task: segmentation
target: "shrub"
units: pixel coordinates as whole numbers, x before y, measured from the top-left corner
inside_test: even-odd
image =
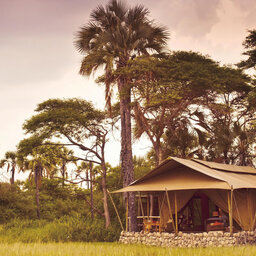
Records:
[[[79,215],[71,217],[67,216],[55,220],[51,222],[47,222],[46,220],[20,220],[16,219],[7,224],[2,226],[2,229],[0,229],[0,241],[5,242],[64,242],[71,241],[96,242],[105,241],[109,242],[118,240],[120,233],[120,228],[114,225],[107,229],[105,228],[105,224],[103,220],[98,219],[94,221],[90,221]]]

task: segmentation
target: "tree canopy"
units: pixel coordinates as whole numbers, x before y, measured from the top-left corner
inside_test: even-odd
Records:
[[[253,68],[255,68],[256,66],[256,30],[255,29],[251,30],[248,30],[249,34],[250,35],[247,35],[244,42],[243,41],[243,45],[247,51],[243,52],[243,55],[247,56],[247,59],[242,61],[237,64],[238,66],[238,67],[246,69]]]
[[[27,133],[32,133],[36,138],[41,139],[43,144],[46,144],[71,147],[81,151],[79,156],[77,153],[73,156],[73,160],[84,161],[97,164],[101,166],[101,184],[104,197],[103,195],[104,212],[106,220],[106,226],[110,226],[110,220],[107,197],[107,188],[106,179],[107,169],[105,161],[105,145],[107,141],[107,137],[110,127],[105,118],[104,112],[95,109],[91,103],[80,99],[69,99],[65,100],[51,99],[38,105],[36,110],[38,113],[25,122],[24,127]],[[58,138],[61,142],[55,142]]]

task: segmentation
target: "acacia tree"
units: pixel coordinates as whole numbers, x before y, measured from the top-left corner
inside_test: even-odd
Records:
[[[150,51],[158,53],[162,51],[168,37],[168,33],[164,27],[156,25],[153,21],[148,20],[149,10],[140,5],[128,9],[123,2],[115,0],[111,0],[105,8],[101,5],[91,12],[90,21],[78,31],[75,42],[78,51],[85,55],[80,68],[80,74],[87,76],[102,66],[104,67],[106,104],[110,107],[110,101],[112,90],[110,85],[116,84],[118,89],[120,104],[121,130],[121,165],[123,173],[123,181],[124,187],[128,185],[134,180],[134,174],[132,158],[131,127],[131,108],[130,104],[131,98],[131,90],[127,76],[120,75],[114,81],[112,75],[113,70],[128,66],[128,61],[136,56],[143,54],[148,55]],[[135,201],[134,193],[129,193],[129,215],[131,218],[131,229],[133,232],[137,228],[136,224]]]
[[[138,139],[145,132],[151,141],[155,152],[157,166],[163,159],[163,146],[161,142],[167,129],[174,135],[180,124],[189,123],[187,113],[189,106],[196,104],[199,98],[208,91],[212,89],[214,81],[212,74],[216,73],[218,67],[217,63],[210,59],[197,53],[179,51],[181,52],[174,52],[165,57],[160,59],[154,58],[148,59],[140,58],[132,62],[130,67],[127,71],[135,77],[137,73],[136,85],[133,87],[134,103],[134,111],[136,123],[135,134]]]
[[[101,185],[103,196],[104,213],[106,222],[106,227],[110,226],[110,218],[107,197],[107,185],[106,181],[107,169],[105,161],[105,148],[109,127],[105,117],[105,113],[95,109],[91,103],[80,99],[70,99],[64,100],[54,99],[50,99],[38,105],[36,112],[39,112],[24,123],[23,127],[27,133],[30,133],[44,138],[43,143],[49,144],[48,140],[54,138],[59,138],[62,142],[55,143],[51,142],[52,145],[60,145],[75,148],[81,152],[80,156],[74,156],[74,160],[83,161],[90,163],[94,163],[101,166]]]
[[[206,134],[204,146],[205,149],[203,155],[209,160],[222,162],[230,164],[247,165],[253,165],[253,159],[255,156],[253,146],[255,142],[255,129],[254,124],[256,119],[255,112],[255,101],[251,98],[255,97],[253,92],[254,90],[253,86],[245,85],[233,92],[229,91],[224,91],[218,94],[218,97],[208,99],[204,106],[207,106],[207,115],[205,115],[199,111],[192,112],[192,118],[201,129]]]
[[[210,106],[224,94],[239,93],[240,96],[244,95],[250,91],[249,80],[241,71],[226,67],[222,67],[216,62],[207,57],[197,53],[180,51],[178,52],[173,52],[164,58],[146,58],[140,57],[130,62],[128,68],[121,70],[125,75],[135,78],[133,87],[132,85],[134,114],[136,122],[135,133],[139,138],[144,132],[151,141],[155,152],[156,162],[157,166],[163,158],[163,153],[170,152],[174,153],[179,156],[185,157],[187,153],[192,153],[195,149],[197,143],[202,141],[202,132],[195,125],[195,121],[191,121],[193,116],[199,108],[205,109]],[[169,142],[168,148],[164,149],[165,142]],[[197,142],[196,136],[200,137]],[[186,150],[191,146],[191,150]],[[204,115],[203,111],[199,112]]]
[[[246,50],[243,54],[244,55],[248,56],[247,60],[242,61],[236,65],[238,65],[238,67],[245,69],[256,68],[256,31],[255,29],[247,31],[249,32],[249,34],[246,38],[244,42],[243,41],[243,46],[244,46]]]

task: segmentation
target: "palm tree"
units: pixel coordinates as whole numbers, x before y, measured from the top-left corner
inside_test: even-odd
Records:
[[[2,168],[7,165],[7,173],[9,170],[11,166],[10,174],[11,172],[10,184],[14,184],[15,170],[16,172],[17,162],[17,153],[13,151],[7,151],[5,154],[5,158],[0,161],[0,168]]]
[[[40,198],[39,200],[40,187],[43,175],[44,169],[51,177],[51,171],[56,172],[56,165],[59,161],[59,159],[54,153],[53,155],[54,150],[54,146],[50,145],[42,145],[42,139],[37,136],[31,136],[31,137],[21,140],[18,145],[17,155],[18,157],[18,164],[21,170],[25,171],[26,170],[30,170],[30,178],[34,178],[35,186],[35,197],[37,209],[37,216],[40,220]]]
[[[135,57],[142,54],[147,55],[151,52],[159,53],[162,52],[167,42],[168,34],[165,27],[157,25],[148,19],[149,10],[140,5],[138,5],[132,8],[128,8],[123,2],[115,0],[111,0],[105,8],[101,5],[92,11],[89,22],[85,26],[81,27],[76,36],[75,45],[79,52],[85,55],[82,61],[79,74],[88,76],[100,67],[104,67],[104,76],[106,104],[111,112],[111,104],[112,84],[116,84],[118,89],[120,104],[121,132],[121,164],[123,175],[123,185],[127,186],[133,181],[134,177],[131,136],[131,89],[128,77],[122,73],[113,79],[113,71],[123,69],[128,67],[128,62]],[[131,230],[136,230],[135,199],[134,194],[128,194],[129,208],[129,215],[131,218]]]

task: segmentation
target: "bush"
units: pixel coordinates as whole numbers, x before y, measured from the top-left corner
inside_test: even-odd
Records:
[[[88,221],[84,217],[80,216],[71,217],[67,216],[55,220],[51,222],[47,222],[46,220],[14,220],[7,224],[2,226],[2,229],[0,229],[0,241],[5,242],[68,242],[66,241],[100,242],[105,241],[109,242],[118,240],[120,233],[120,228],[114,225],[107,229],[105,228],[105,224],[103,220]]]

